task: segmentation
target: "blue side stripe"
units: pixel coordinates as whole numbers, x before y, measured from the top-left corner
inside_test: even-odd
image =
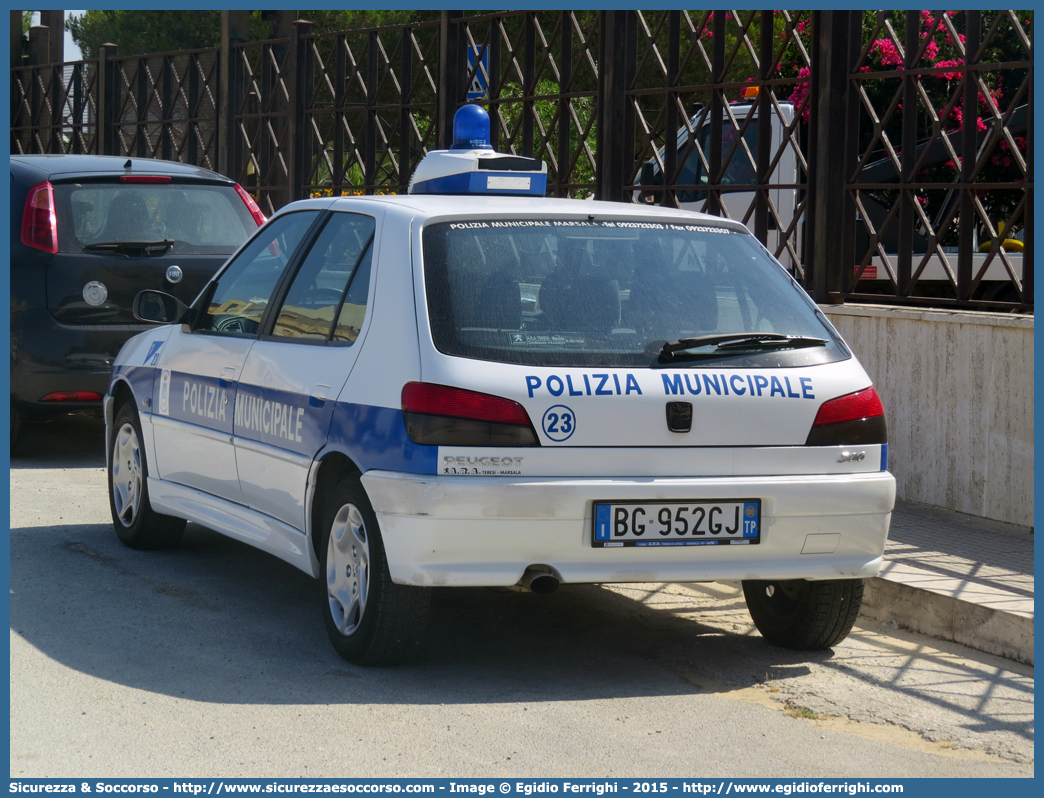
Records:
[[[374,469],[410,473],[434,475],[437,471],[438,447],[415,444],[408,436],[400,409],[349,403],[338,402],[334,409],[329,435],[329,443],[335,448],[341,448],[349,454],[363,472]]]
[[[139,399],[153,396],[154,382],[157,369],[149,366],[139,366],[126,364],[114,367],[110,380],[108,391],[111,396],[117,379],[121,377],[129,383],[134,394]]]
[[[170,417],[279,447],[310,457],[325,447],[343,451],[364,471],[375,469],[430,475],[436,474],[438,447],[415,444],[408,436],[400,409],[343,402],[333,403],[332,414],[327,402],[285,391],[224,381],[173,371],[170,410]],[[247,413],[255,400],[283,403],[292,410],[303,408],[300,441],[288,437],[290,432],[296,432],[296,426],[287,429],[288,435],[266,434],[247,425],[234,429],[235,403],[227,404],[224,420],[209,419],[196,414],[182,412],[182,382],[216,386],[235,396],[235,402],[245,404],[241,412]],[[153,398],[155,377],[159,369],[154,367],[123,365],[115,368],[110,386],[119,376],[127,380],[138,400],[148,397]],[[296,422],[298,416],[294,412],[290,419]]]

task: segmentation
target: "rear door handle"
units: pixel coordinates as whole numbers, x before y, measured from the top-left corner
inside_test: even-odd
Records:
[[[324,405],[331,387],[330,385],[322,384],[315,384],[310,393],[310,405],[314,407],[321,407]]]

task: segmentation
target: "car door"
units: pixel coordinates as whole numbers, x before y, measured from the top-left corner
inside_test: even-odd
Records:
[[[157,473],[162,479],[195,488],[234,502],[243,502],[232,442],[235,395],[248,353],[257,338],[269,301],[293,255],[320,212],[315,210],[292,213],[273,219],[206,288],[198,320],[191,328],[176,328],[155,355],[159,373],[153,398]]]
[[[234,447],[244,499],[249,506],[304,531],[305,527],[305,491],[311,461],[326,441],[335,402],[358,355],[358,341],[366,315],[375,242],[379,240],[379,220],[373,215],[335,211],[328,216],[291,277],[285,281],[262,336],[249,351],[239,384],[234,421]]]

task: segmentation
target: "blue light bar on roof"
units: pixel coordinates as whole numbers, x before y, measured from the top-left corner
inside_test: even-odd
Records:
[[[416,168],[409,187],[409,194],[474,195],[515,195],[544,196],[547,188],[547,168],[542,159],[496,153],[489,144],[489,117],[484,109],[476,105],[465,105],[458,110],[454,118],[454,142],[451,150],[431,151]]]

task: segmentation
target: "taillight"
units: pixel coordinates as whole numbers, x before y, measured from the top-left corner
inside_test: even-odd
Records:
[[[167,183],[171,182],[171,176],[155,175],[122,175],[119,181],[123,183],[152,184]]]
[[[88,391],[64,391],[60,392],[53,392],[46,395],[39,400],[41,402],[74,402],[101,401],[102,396],[96,392]]]
[[[410,382],[403,387],[401,395],[403,416],[410,439],[419,444],[450,446],[538,446],[539,442],[527,412],[522,405],[512,400],[457,388],[421,382]]]
[[[23,214],[21,233],[21,243],[53,254],[58,251],[56,217],[52,184],[48,181],[32,187],[29,191]]]
[[[887,429],[883,405],[879,396],[873,387],[824,402],[820,407],[805,445],[820,446],[874,444],[887,442]]]
[[[247,207],[252,216],[259,227],[265,224],[267,219],[259,207],[249,193],[238,184],[236,184],[235,189]]]

